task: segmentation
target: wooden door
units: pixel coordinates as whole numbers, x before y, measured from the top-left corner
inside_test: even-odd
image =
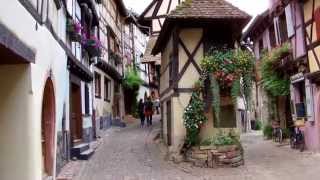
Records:
[[[47,176],[52,176],[53,174],[54,153],[55,131],[55,100],[53,84],[50,78],[46,82],[43,96],[42,111],[42,120],[41,124],[42,136],[42,149],[43,163],[43,167],[44,175]]]
[[[81,141],[82,137],[82,122],[81,103],[81,90],[80,86],[76,85],[77,84],[72,84],[71,87],[71,123],[70,121],[71,134],[72,142],[76,142]]]
[[[167,142],[168,146],[172,145],[172,123],[171,108],[171,101],[167,101]]]

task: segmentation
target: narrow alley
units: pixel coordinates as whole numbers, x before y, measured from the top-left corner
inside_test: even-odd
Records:
[[[308,180],[318,180],[319,176],[320,166],[317,166],[320,160],[320,155],[305,152],[301,153],[291,149],[288,145],[279,147],[273,142],[263,140],[262,134],[258,132],[250,133],[242,137],[243,144],[245,149],[245,166],[238,168],[229,168],[211,169],[194,167],[186,163],[175,164],[171,161],[166,161],[165,151],[165,147],[153,139],[157,136],[160,129],[159,117],[157,120],[155,124],[152,128],[140,128],[138,123],[134,123],[125,128],[113,128],[108,131],[104,137],[103,143],[97,150],[93,157],[88,161],[84,161],[80,162],[80,171],[75,178],[75,180],[172,180],[254,180],[299,180],[308,177]]]

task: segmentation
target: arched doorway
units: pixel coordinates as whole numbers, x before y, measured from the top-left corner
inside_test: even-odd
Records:
[[[42,120],[41,124],[42,136],[42,148],[43,170],[43,175],[46,176],[52,176],[53,174],[54,152],[54,148],[55,126],[55,100],[53,84],[51,78],[48,78],[45,85],[43,97],[42,110]]]

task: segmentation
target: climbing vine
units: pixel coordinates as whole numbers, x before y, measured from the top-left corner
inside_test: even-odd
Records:
[[[207,117],[204,114],[204,104],[200,96],[200,91],[196,91],[192,93],[192,94],[189,105],[185,108],[184,115],[183,114],[184,124],[185,128],[186,126],[187,134],[186,143],[189,147],[198,143],[198,135],[200,131],[200,128],[203,123],[207,121]]]
[[[289,78],[282,74],[278,71],[275,69],[274,64],[284,57],[288,55],[290,53],[291,49],[289,43],[285,43],[280,47],[274,49],[269,53],[264,53],[261,58],[262,62],[261,66],[262,84],[265,90],[275,97],[278,96],[284,96],[289,95],[290,91],[290,82]]]
[[[235,104],[237,102],[237,98],[241,95],[249,102],[251,95],[251,89],[253,80],[252,76],[254,68],[254,58],[251,52],[244,50],[240,49],[232,50],[224,48],[219,50],[217,49],[212,50],[201,62],[201,67],[202,69],[210,80],[212,97],[212,104],[217,122],[218,128],[220,124],[220,113],[221,109],[220,104],[220,96],[231,96]]]

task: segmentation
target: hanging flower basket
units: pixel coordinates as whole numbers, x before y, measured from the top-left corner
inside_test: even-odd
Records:
[[[111,59],[117,64],[121,64],[121,59],[120,55],[110,50],[109,56],[110,54],[110,59]]]
[[[100,57],[101,55],[101,43],[98,39],[97,37],[93,36],[91,38],[87,39],[84,38],[83,41],[83,46],[84,48],[88,53],[90,57]]]
[[[66,26],[67,32],[71,41],[76,42],[81,42],[81,33],[82,27],[80,23],[74,21],[73,19],[69,18],[67,21],[67,28]]]

